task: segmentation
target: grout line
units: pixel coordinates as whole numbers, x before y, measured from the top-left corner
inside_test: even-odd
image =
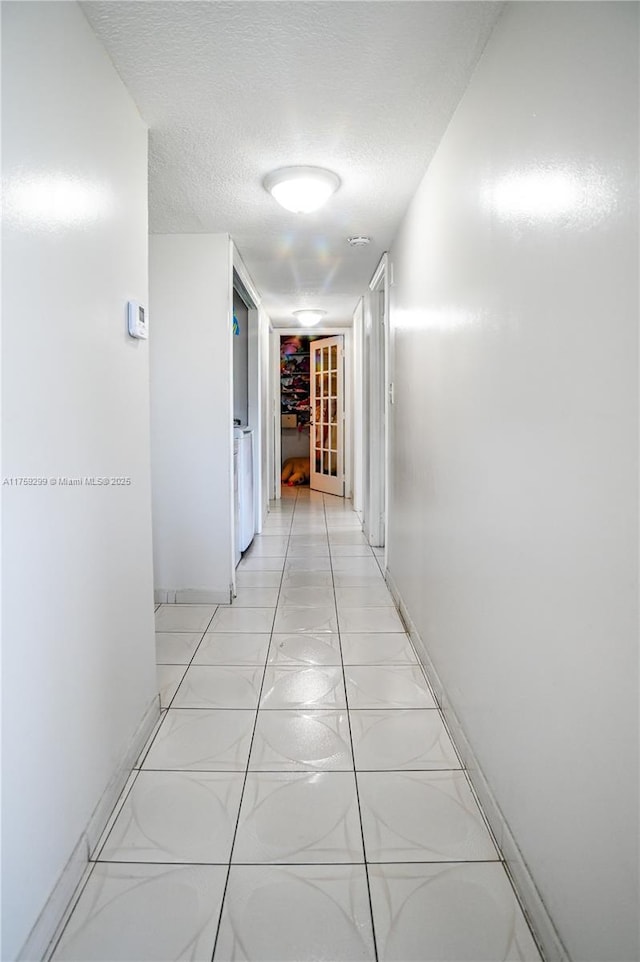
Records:
[[[370,883],[363,824],[358,779],[356,768],[355,755],[347,690],[342,645],[340,637],[340,623],[338,619],[338,629],[340,653],[342,662],[342,674],[345,698],[347,721],[352,759],[354,781],[360,826],[364,868],[370,912],[371,928],[375,960],[379,959]],[[334,604],[335,602],[335,581],[333,577],[333,560],[330,559],[332,578],[334,586]],[[326,504],[323,497],[323,503],[325,507],[325,525],[326,523]],[[336,618],[338,618],[336,602]]]
[[[445,859],[431,860],[424,859],[416,860],[401,860],[397,859],[375,860],[369,860],[367,864],[374,865],[401,865],[405,866],[420,865],[460,865],[473,864],[484,865],[488,864],[493,865],[500,864],[497,859],[469,859],[458,858],[449,860]],[[307,866],[311,867],[332,866],[364,866],[364,861],[308,861],[245,861],[233,863],[234,867],[238,866],[257,867],[270,867]],[[218,867],[224,867],[228,865],[228,861],[187,861],[183,860],[171,861],[161,861],[126,860],[103,860],[98,864],[102,865],[119,864],[124,865],[184,867],[208,865]]]
[[[352,773],[355,766],[351,765],[347,768],[315,768],[311,767],[295,769],[289,768],[277,768],[251,769],[250,774],[293,774],[344,773]],[[392,773],[401,774],[418,773],[429,774],[446,772],[451,773],[462,773],[464,769],[447,767],[448,768],[415,768],[411,769],[387,768],[357,768],[356,773],[372,773],[385,774]],[[166,773],[192,775],[190,774],[224,774],[228,775],[241,774],[245,771],[246,765],[241,768],[233,769],[213,768],[209,769],[147,768],[142,773]],[[346,713],[346,709],[336,709],[337,712]]]

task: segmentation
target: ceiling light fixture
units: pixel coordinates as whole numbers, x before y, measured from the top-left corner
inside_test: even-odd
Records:
[[[314,211],[324,204],[339,187],[341,182],[337,174],[322,168],[306,166],[279,168],[268,174],[264,180],[264,186],[283,207],[295,213],[306,213]]]
[[[326,316],[327,312],[323,310],[311,309],[305,309],[301,310],[295,311],[293,313],[302,327],[311,327],[317,324]]]
[[[355,235],[347,238],[348,243],[352,246],[355,247],[365,246],[370,244],[371,238],[365,235]]]

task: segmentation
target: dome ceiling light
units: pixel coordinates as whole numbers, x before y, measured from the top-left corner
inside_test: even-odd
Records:
[[[293,314],[294,315],[302,327],[311,327],[317,324],[326,316],[327,312],[323,310],[311,309],[304,309],[302,310],[294,311]]]
[[[339,187],[341,182],[337,174],[322,168],[307,166],[281,168],[270,173],[264,179],[264,186],[281,206],[290,211],[297,213],[309,213],[320,208]]]

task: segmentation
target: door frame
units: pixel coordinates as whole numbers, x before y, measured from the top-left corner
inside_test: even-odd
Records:
[[[269,433],[268,408],[265,403],[268,387],[265,383],[265,376],[268,371],[268,360],[266,336],[269,321],[261,305],[261,298],[235,244],[231,240],[230,261],[230,287],[229,291],[230,317],[229,324],[231,357],[230,400],[233,413],[233,336],[231,323],[233,291],[235,289],[248,308],[248,422],[253,431],[253,479],[255,531],[261,533],[266,511],[267,484],[265,450]],[[234,597],[236,593],[235,528],[233,521],[235,509],[232,447],[230,487],[230,505],[232,524],[231,592]],[[231,430],[231,443],[233,446],[233,424]]]
[[[345,498],[345,470],[344,466],[346,457],[344,432],[346,417],[346,403],[344,385],[346,359],[344,349],[344,337],[339,334],[329,337],[317,337],[309,344],[311,417],[310,424],[310,489]],[[335,475],[325,473],[317,470],[318,446],[317,448],[318,427],[326,423],[328,437],[328,451],[333,452],[332,430],[333,426],[330,401],[326,421],[321,413],[318,422],[318,414],[323,396],[331,398],[334,392],[331,361],[328,371],[324,370],[323,352],[327,349],[331,358],[331,348],[340,349],[336,353],[336,376],[335,399],[340,406],[335,413],[335,422],[337,442],[335,451],[336,455]],[[339,488],[339,492],[328,490],[333,486]],[[325,382],[328,390],[328,395],[324,395]],[[321,450],[325,447],[325,441],[321,441]],[[320,399],[317,392],[320,381]],[[331,456],[328,469],[331,470]],[[321,457],[321,465],[325,459]]]
[[[386,569],[389,492],[389,304],[388,255],[385,251],[371,279],[365,299],[364,322],[364,387],[365,395],[363,432],[364,492],[363,519],[365,536],[372,547],[385,547],[384,560]]]
[[[351,361],[352,343],[352,327],[335,327],[319,326],[311,328],[291,327],[273,327],[271,335],[271,376],[272,394],[270,407],[274,417],[274,438],[273,489],[276,499],[281,499],[281,437],[280,414],[281,407],[280,384],[280,336],[302,336],[309,334],[325,337],[344,335],[344,362],[343,389],[345,408],[344,439],[344,498],[350,498],[352,490],[352,450],[351,446],[352,430],[351,426],[352,416],[352,365]]]

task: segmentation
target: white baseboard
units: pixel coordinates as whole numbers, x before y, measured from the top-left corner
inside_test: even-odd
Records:
[[[154,591],[154,600],[156,604],[217,604],[229,605],[231,596],[231,588],[219,590],[197,589],[178,589],[156,588]]]
[[[55,944],[68,917],[76,893],[85,880],[90,868],[89,858],[103,832],[112,811],[126,783],[132,768],[145,745],[160,715],[159,699],[156,695],[148,707],[123,757],[78,841],[33,928],[17,958],[17,962],[39,962],[47,957]]]
[[[505,817],[481,768],[464,730],[452,706],[445,688],[438,674],[427,647],[413,622],[391,573],[386,569],[385,578],[426,674],[439,707],[442,712],[451,737],[463,763],[500,850],[506,868],[510,875],[521,905],[538,942],[545,962],[570,962],[570,956],[565,948]]]

